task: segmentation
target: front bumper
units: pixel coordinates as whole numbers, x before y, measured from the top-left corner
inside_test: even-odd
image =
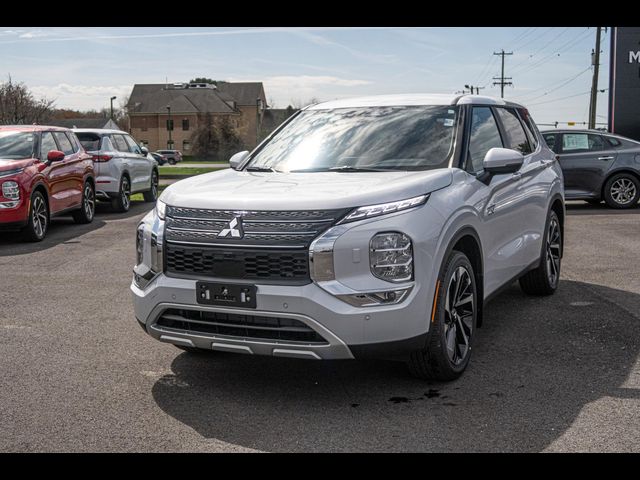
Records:
[[[417,315],[424,315],[422,300],[415,300],[421,290],[415,288],[406,302],[396,305],[363,309],[352,306],[336,298],[314,284],[299,286],[257,285],[256,309],[229,308],[199,304],[196,300],[196,280],[169,277],[160,274],[143,291],[133,281],[131,287],[136,317],[150,335],[158,340],[178,345],[243,353],[315,359],[349,359],[367,355],[369,350],[378,350],[389,342],[398,343],[388,353],[398,350],[404,340],[410,339],[414,343],[416,338],[424,334],[423,328],[416,331],[411,324]],[[320,345],[296,342],[276,341],[191,332],[164,327],[158,323],[163,313],[170,309],[180,309],[295,319],[303,323],[323,337],[328,343]]]
[[[9,230],[22,228],[27,224],[29,215],[29,200],[26,195],[22,195],[17,206],[9,208],[0,208],[0,230]],[[10,200],[1,197],[0,202],[7,202]]]

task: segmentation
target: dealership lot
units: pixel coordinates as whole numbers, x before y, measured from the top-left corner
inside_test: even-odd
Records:
[[[135,201],[127,214],[117,214],[100,205],[93,224],[75,226],[70,218],[54,219],[47,238],[41,244],[24,244],[13,234],[0,237],[0,392],[0,451],[534,451],[640,451],[640,207],[620,212],[576,202],[568,205],[566,248],[559,291],[550,298],[525,297],[516,283],[487,306],[484,326],[478,332],[471,364],[465,374],[454,383],[425,383],[411,378],[401,364],[384,361],[317,362],[216,353],[193,356],[152,340],[135,324],[129,287],[134,259],[135,227],[150,205]]]

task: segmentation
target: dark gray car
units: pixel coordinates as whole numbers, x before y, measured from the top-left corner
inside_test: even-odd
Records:
[[[636,205],[640,197],[640,142],[623,137],[595,130],[583,130],[570,129],[566,130],[552,130],[541,132],[547,144],[559,157],[559,162],[564,175],[565,195],[567,200],[576,199],[585,200],[591,203],[600,203],[603,199],[611,208],[629,208]]]

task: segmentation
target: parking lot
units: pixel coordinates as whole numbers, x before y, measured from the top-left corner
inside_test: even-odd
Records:
[[[552,298],[525,297],[516,283],[487,306],[484,325],[477,333],[471,364],[465,374],[454,383],[425,383],[411,378],[402,364],[384,361],[347,361],[319,362],[217,353],[193,355],[150,339],[135,322],[129,289],[135,254],[135,225],[151,206],[136,201],[126,215],[100,205],[93,224],[75,226],[70,218],[54,219],[47,237],[41,244],[24,244],[14,234],[0,236],[0,392],[0,451],[12,451],[626,451],[640,450],[640,208],[620,212],[576,202],[568,206],[566,245],[560,288]]]

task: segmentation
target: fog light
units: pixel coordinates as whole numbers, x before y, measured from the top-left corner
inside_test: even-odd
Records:
[[[387,291],[370,292],[354,294],[338,295],[338,298],[356,307],[368,307],[375,306],[394,305],[402,302],[412,290],[413,286],[409,286],[400,289]]]
[[[20,192],[18,183],[14,181],[7,181],[2,184],[2,193],[4,197],[10,200],[19,200],[20,196]]]
[[[397,232],[387,232],[375,235],[370,242],[370,268],[373,275],[383,280],[391,282],[400,282],[413,280],[413,261],[412,244],[411,240],[407,235]]]

